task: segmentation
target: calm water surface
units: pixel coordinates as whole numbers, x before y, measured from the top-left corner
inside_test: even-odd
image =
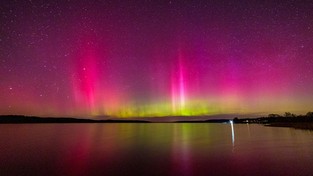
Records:
[[[309,131],[282,128],[266,127],[259,125],[235,124],[232,129],[231,124],[194,124],[164,123],[142,124],[119,123],[115,124],[10,124],[0,125],[0,176],[11,175],[313,175],[313,133]]]

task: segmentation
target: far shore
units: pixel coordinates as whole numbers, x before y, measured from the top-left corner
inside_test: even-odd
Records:
[[[185,119],[173,121],[155,121],[132,119],[125,119],[111,118],[107,117],[107,119],[100,120],[90,119],[85,119],[65,117],[38,117],[34,116],[14,115],[0,115],[0,124],[13,124],[44,123],[161,123],[219,123],[223,123],[246,124],[258,124],[263,125],[269,127],[287,127],[297,129],[309,130],[313,130],[313,112],[309,112],[305,115],[301,115],[297,116],[290,113],[286,113],[284,117],[276,114],[271,114],[267,117],[251,118],[244,118],[240,119],[236,117],[232,119],[210,119],[208,116],[206,120],[185,120]]]
[[[261,124],[270,127],[287,127],[291,128],[309,130],[313,130],[313,112],[309,112],[305,115],[296,115],[289,112],[287,112],[282,116],[278,114],[270,114],[266,117],[252,118],[247,118],[243,119],[235,118],[233,119],[233,123],[240,123]]]

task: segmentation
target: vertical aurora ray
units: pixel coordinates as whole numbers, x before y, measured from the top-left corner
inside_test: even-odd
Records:
[[[172,72],[171,79],[171,94],[172,100],[171,98],[172,106],[172,113],[178,115],[184,115],[184,112],[186,104],[186,87],[185,68],[183,64],[183,59],[182,54],[183,53],[179,52],[178,60],[174,67],[173,68],[171,74]]]
[[[91,114],[95,111],[97,104],[96,98],[97,94],[98,88],[97,84],[99,83],[99,71],[96,64],[98,58],[96,54],[96,49],[89,43],[91,42],[87,42],[81,47],[82,49],[75,59],[74,62],[74,66],[72,76],[73,93],[74,95],[76,105],[86,113],[91,113]]]
[[[78,110],[87,115],[96,116],[106,115],[117,116],[123,116],[124,110],[126,103],[127,102],[122,103],[122,100],[126,101],[126,97],[124,93],[120,88],[120,86],[111,79],[109,75],[111,74],[105,65],[100,63],[106,63],[107,55],[103,52],[104,48],[97,45],[99,45],[95,39],[95,37],[86,37],[79,45],[79,49],[77,56],[73,58],[72,84],[73,94],[75,99],[75,104]]]
[[[180,109],[184,109],[185,105],[186,98],[185,95],[185,89],[186,83],[185,85],[184,69],[182,62],[182,58],[180,56],[179,59],[179,91],[180,105]]]

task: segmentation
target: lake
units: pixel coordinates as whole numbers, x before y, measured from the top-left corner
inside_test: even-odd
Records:
[[[254,124],[233,124],[187,123],[109,123],[105,124],[0,124],[0,176],[13,175],[294,175],[313,175],[312,165],[313,159],[313,132],[288,128],[270,127]]]

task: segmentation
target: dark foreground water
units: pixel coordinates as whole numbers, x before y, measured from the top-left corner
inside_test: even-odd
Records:
[[[233,131],[230,124],[188,124],[168,123],[136,124],[125,123],[121,124],[12,124],[0,125],[0,176],[11,175],[313,175],[313,133],[309,131],[297,130],[289,128],[264,127],[260,125],[233,125]]]

